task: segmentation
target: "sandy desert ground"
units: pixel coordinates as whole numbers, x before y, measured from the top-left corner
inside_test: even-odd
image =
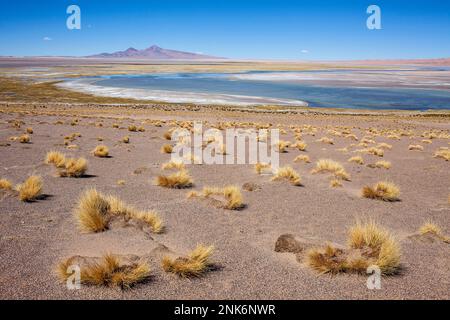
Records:
[[[1,103],[0,108],[0,176],[17,185],[33,174],[42,176],[44,196],[33,202],[20,201],[15,190],[0,190],[0,299],[107,299],[424,299],[449,299],[450,277],[449,266],[450,204],[450,161],[434,156],[436,151],[450,148],[450,119],[448,114],[386,113],[353,115],[349,112],[271,112],[228,111],[203,108],[138,108],[81,104],[52,105],[47,103],[31,104]],[[285,181],[271,181],[271,176],[257,174],[252,165],[186,165],[194,182],[192,188],[172,189],[154,185],[154,178],[165,173],[160,166],[170,160],[170,154],[160,152],[161,147],[170,142],[163,137],[170,128],[188,124],[193,120],[203,120],[206,126],[221,124],[249,129],[266,123],[283,130],[280,139],[294,143],[299,138],[307,144],[305,152],[289,146],[280,156],[280,166],[291,165],[301,177],[301,186],[295,186]],[[367,275],[354,273],[320,274],[305,262],[303,253],[275,252],[275,244],[281,235],[293,234],[301,247],[321,246],[328,242],[346,246],[348,230],[359,219],[376,221],[393,235],[401,247],[401,264],[396,274],[382,277],[381,290],[367,290]],[[138,256],[151,267],[151,277],[127,290],[98,286],[84,286],[79,290],[68,290],[55,271],[59,262],[71,256],[99,257],[106,253]],[[141,210],[156,210],[164,222],[165,230],[159,234],[116,220],[105,232],[87,233],[79,231],[74,213],[81,194],[88,188],[94,188],[106,195],[113,195]],[[185,279],[164,271],[160,260],[166,255],[184,256],[200,243],[215,246],[211,259],[212,267],[199,278]],[[187,199],[189,191],[201,191],[203,186],[237,185],[241,190],[245,207],[240,210],[227,210],[206,199]],[[58,177],[54,166],[45,164],[46,153],[51,150],[62,152],[68,157],[84,157],[88,162],[88,170],[82,178]],[[383,201],[361,197],[361,188],[384,180],[391,181],[400,188],[399,201]],[[332,159],[342,164],[351,178],[339,181],[341,187],[330,187],[331,174],[312,174],[318,159]],[[419,229],[426,221],[432,221],[443,230],[440,236],[430,234],[420,235]],[[91,152],[97,145],[107,145],[110,157],[96,158]],[[392,168],[374,168],[370,165],[380,160],[390,161]],[[33,128],[29,143],[22,143],[16,138],[26,134],[27,128]],[[372,147],[384,150],[383,157],[360,151]],[[311,163],[293,162],[298,155],[308,155]],[[347,161],[358,154],[363,158],[363,164]],[[145,131],[129,132],[129,125],[142,126]],[[256,190],[244,191],[244,184],[253,184]],[[332,139],[334,144],[319,141],[323,136]],[[420,145],[424,150],[409,150],[411,145]],[[74,133],[81,135],[69,140],[64,138]],[[122,143],[124,135],[130,138],[129,143]]]

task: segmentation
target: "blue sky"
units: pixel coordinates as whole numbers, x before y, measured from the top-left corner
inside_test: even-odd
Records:
[[[323,60],[344,59],[433,58],[450,56],[450,1],[436,0],[382,0],[313,1],[235,0],[145,0],[141,1],[129,0],[82,0],[26,1],[0,1],[0,55],[84,55],[122,50],[132,46],[141,50],[153,44],[168,48],[233,58]],[[377,4],[382,9],[382,30],[367,30],[366,25],[366,8],[372,4]],[[81,7],[82,30],[67,30],[66,25],[66,8],[71,4],[77,4]]]

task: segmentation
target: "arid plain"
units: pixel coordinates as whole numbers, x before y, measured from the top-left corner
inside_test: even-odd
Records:
[[[91,96],[55,87],[51,75],[29,74],[30,63],[12,64],[8,59],[0,80],[0,295],[4,299],[101,299],[114,298],[137,299],[449,299],[450,187],[450,112],[365,111],[263,106],[253,108],[168,104]],[[272,173],[263,164],[231,165],[182,164],[171,161],[171,147],[184,141],[171,141],[171,135],[177,127],[192,131],[193,121],[202,121],[204,128],[252,130],[257,129],[280,129],[280,144],[270,146],[279,153],[280,169]],[[368,290],[366,268],[371,265],[378,265],[383,273],[380,290]],[[69,290],[66,285],[67,267],[72,264],[81,267],[81,289]],[[75,66],[52,64],[59,72],[80,75],[91,66],[77,62]],[[94,68],[130,69],[138,66],[119,66],[109,63]],[[281,70],[283,66],[259,65],[263,69]],[[214,137],[205,137],[204,147],[215,142]],[[146,73],[160,66],[145,66]],[[227,65],[219,68],[240,68],[244,66]],[[209,68],[205,65],[184,68]],[[178,64],[166,68],[181,68]]]

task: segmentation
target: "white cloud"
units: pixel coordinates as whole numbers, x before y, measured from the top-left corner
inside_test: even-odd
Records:
[[[44,41],[52,41],[52,38],[46,36],[46,37],[43,38]]]
[[[305,49],[301,50],[301,53],[306,54],[310,53],[309,52],[309,50]]]

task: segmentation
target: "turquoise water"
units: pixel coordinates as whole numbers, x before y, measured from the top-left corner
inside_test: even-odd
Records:
[[[440,109],[450,109],[450,91],[423,88],[381,87],[363,87],[307,84],[291,81],[276,81],[239,79],[228,74],[206,73],[172,73],[168,74],[126,75],[103,77],[94,84],[108,87],[157,90],[176,92],[207,94],[220,94],[234,96],[248,96],[266,98],[273,98],[305,101],[312,107],[351,108],[358,109],[390,109],[413,110]],[[243,75],[261,75],[270,74],[270,72],[248,72]],[[289,75],[289,71],[284,74]]]

